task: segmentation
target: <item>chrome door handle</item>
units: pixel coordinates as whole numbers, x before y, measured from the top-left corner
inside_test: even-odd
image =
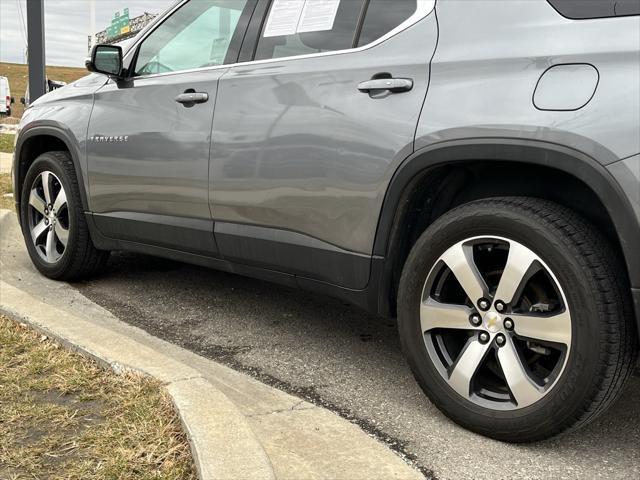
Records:
[[[204,103],[208,101],[209,97],[207,93],[203,92],[186,92],[181,94],[180,94],[175,97],[175,101],[182,104],[186,106],[191,106],[200,103]]]
[[[368,93],[378,90],[379,91],[389,91],[393,93],[398,93],[410,91],[413,87],[413,80],[406,78],[382,78],[378,79],[374,79],[362,82],[358,84],[358,88],[361,92]]]

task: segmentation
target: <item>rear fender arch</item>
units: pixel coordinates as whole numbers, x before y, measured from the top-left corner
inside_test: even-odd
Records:
[[[374,242],[373,255],[385,258],[384,266],[380,283],[385,294],[379,296],[378,311],[387,315],[391,310],[389,296],[393,292],[394,248],[395,243],[402,235],[403,208],[408,204],[409,196],[416,181],[438,167],[461,165],[477,160],[508,162],[517,165],[542,166],[562,171],[585,184],[602,203],[614,227],[623,255],[632,289],[640,287],[640,257],[637,253],[637,245],[640,240],[640,228],[632,206],[621,187],[604,166],[590,156],[580,151],[558,144],[540,141],[508,138],[475,138],[442,142],[417,150],[398,167],[387,189]],[[640,312],[635,313],[640,324]]]

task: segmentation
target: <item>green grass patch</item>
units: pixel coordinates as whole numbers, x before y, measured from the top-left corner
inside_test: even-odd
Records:
[[[15,135],[11,134],[0,134],[0,152],[7,153],[13,153],[14,149],[14,145]]]
[[[187,440],[170,400],[158,382],[134,374],[118,375],[103,369],[94,362],[64,348],[26,327],[0,316],[0,470],[0,478],[113,479],[195,479],[196,475]]]

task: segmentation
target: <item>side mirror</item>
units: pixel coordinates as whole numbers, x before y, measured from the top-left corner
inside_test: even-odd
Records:
[[[10,104],[14,104],[15,102],[15,101],[14,97],[11,97],[10,100]]]
[[[91,58],[86,61],[85,65],[90,72],[101,73],[118,79],[122,78],[123,52],[120,46],[104,44],[99,44],[92,48]]]

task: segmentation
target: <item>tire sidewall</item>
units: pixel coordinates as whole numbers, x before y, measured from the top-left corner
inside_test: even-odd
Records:
[[[77,226],[79,221],[78,215],[81,214],[75,204],[75,178],[71,179],[60,163],[53,155],[46,153],[39,156],[30,167],[26,175],[21,191],[20,211],[22,230],[28,252],[34,264],[39,271],[49,278],[55,278],[63,276],[73,261],[78,242],[78,230]],[[67,207],[69,219],[69,235],[67,245],[63,254],[59,260],[53,264],[44,261],[38,253],[31,238],[29,223],[29,198],[32,185],[35,179],[42,171],[50,171],[55,174],[60,181],[66,193],[67,199]]]
[[[577,405],[583,404],[593,378],[597,373],[597,363],[595,357],[599,351],[597,295],[589,275],[575,258],[580,253],[564,238],[540,220],[515,209],[494,204],[485,208],[477,204],[469,204],[454,210],[434,223],[417,241],[409,256],[401,279],[398,298],[398,322],[402,346],[417,380],[434,403],[449,416],[469,429],[486,434],[495,434],[501,431],[528,430],[537,425],[560,425],[567,422],[567,417],[575,415]],[[419,308],[426,279],[433,266],[446,249],[463,240],[479,236],[495,236],[517,241],[535,252],[548,266],[556,277],[564,293],[570,310],[572,322],[572,346],[563,372],[552,389],[539,402],[524,408],[506,411],[493,410],[482,407],[458,395],[439,374],[428,355],[420,325]]]

